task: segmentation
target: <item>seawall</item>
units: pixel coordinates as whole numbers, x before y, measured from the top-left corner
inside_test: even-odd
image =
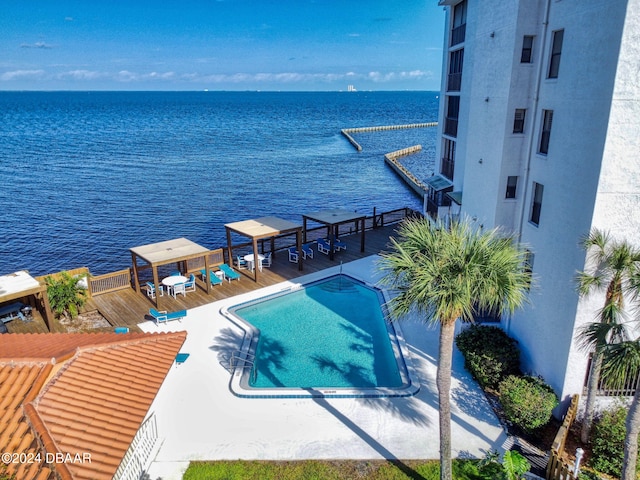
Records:
[[[385,154],[384,158],[386,163],[399,175],[420,198],[423,198],[427,191],[428,187],[400,163],[398,159],[402,157],[420,152],[422,149],[421,145],[416,145],[410,147]]]
[[[414,128],[436,127],[439,124],[436,122],[431,122],[427,123],[421,123],[397,125],[352,128],[342,129],[341,134],[346,137],[349,142],[360,152],[362,149],[361,145],[353,138],[351,134],[356,133],[372,132],[379,131],[394,130]]]

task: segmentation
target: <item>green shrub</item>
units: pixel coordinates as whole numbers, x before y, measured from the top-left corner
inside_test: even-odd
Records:
[[[592,454],[590,465],[598,471],[619,477],[622,470],[626,429],[625,423],[628,409],[620,404],[603,412],[594,423],[593,430],[591,435],[592,449]]]
[[[500,402],[507,420],[529,433],[546,424],[550,420],[553,409],[558,405],[558,400],[553,390],[540,379],[535,377],[510,375],[500,383],[499,388]]]
[[[506,334],[502,329],[496,327],[472,325],[456,337],[456,345],[465,358],[465,367],[483,388],[496,388],[500,382],[508,375],[518,375],[520,371],[519,351],[517,347],[517,342]]]
[[[86,290],[78,284],[79,279],[71,276],[68,272],[61,272],[57,279],[50,276],[45,277],[45,282],[47,286],[47,294],[51,308],[57,317],[68,316],[71,318],[75,318],[86,301]]]

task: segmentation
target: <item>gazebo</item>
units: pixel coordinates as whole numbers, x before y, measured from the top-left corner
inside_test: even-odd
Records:
[[[156,291],[159,291],[159,287],[158,266],[174,263],[178,264],[194,258],[204,257],[204,263],[205,271],[209,272],[209,256],[212,252],[207,248],[193,242],[185,238],[179,238],[171,240],[141,246],[130,249],[132,257],[133,274],[136,292],[140,290],[138,258],[150,265],[153,271],[153,281]],[[206,281],[206,292],[210,294],[211,288],[210,282]],[[156,294],[156,306],[159,306],[160,296]]]
[[[27,297],[32,296],[38,305],[38,309],[42,315],[49,331],[51,331],[53,317],[48,298],[46,285],[41,283],[30,275],[27,271],[19,271],[14,273],[0,276],[0,306],[4,305],[13,300],[17,300]]]
[[[334,243],[338,235],[340,225],[354,222],[356,231],[360,228],[361,234],[361,252],[365,251],[365,220],[366,216],[362,214],[343,209],[328,209],[326,210],[303,214],[303,223],[305,235],[304,242],[306,242],[307,222],[312,221],[326,225],[330,244],[329,255],[330,260],[334,260]]]
[[[264,217],[225,224],[227,239],[228,256],[231,262],[233,257],[231,236],[232,232],[247,237],[251,238],[254,258],[258,260],[258,240],[266,238],[272,238],[271,252],[274,248],[274,238],[281,235],[291,234],[296,233],[296,244],[299,252],[302,248],[302,226],[293,222],[272,216],[268,217]],[[259,268],[254,268],[254,279],[257,283]],[[301,256],[298,263],[299,270],[303,269]]]

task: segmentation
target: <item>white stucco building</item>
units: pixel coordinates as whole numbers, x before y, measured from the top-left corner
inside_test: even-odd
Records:
[[[575,273],[585,268],[585,254],[578,241],[594,227],[610,231],[613,236],[640,245],[640,0],[440,0],[447,12],[437,154],[441,179],[433,182],[428,209],[435,215],[463,212],[485,228],[501,225],[517,234],[533,253],[531,266],[538,284],[530,293],[530,305],[501,322],[509,334],[520,341],[524,371],[541,375],[565,402],[571,394],[583,392],[589,356],[576,345],[576,330],[585,323],[593,321],[605,297],[580,300],[575,287]]]

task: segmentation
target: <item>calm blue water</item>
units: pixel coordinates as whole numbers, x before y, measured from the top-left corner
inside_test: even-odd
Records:
[[[250,385],[255,388],[293,387],[302,388],[348,388],[401,387],[402,381],[395,356],[389,340],[389,336],[376,292],[344,276],[337,276],[297,291],[250,306],[237,309],[236,314],[260,330],[255,363],[257,375]]]
[[[433,170],[436,128],[426,128],[356,135],[365,151],[359,153],[339,134],[341,128],[437,121],[438,98],[435,92],[321,92],[313,93],[233,92],[0,92],[0,201],[3,208],[1,220],[0,275],[27,268],[35,276],[87,265],[94,275],[130,267],[129,248],[182,236],[213,249],[226,244],[223,224],[271,214],[301,223],[301,213],[326,208],[347,208],[371,214],[374,207],[381,211],[405,207],[421,209],[421,202],[384,163],[382,154],[416,144],[423,144],[423,153],[405,160],[419,176],[428,177]]]

